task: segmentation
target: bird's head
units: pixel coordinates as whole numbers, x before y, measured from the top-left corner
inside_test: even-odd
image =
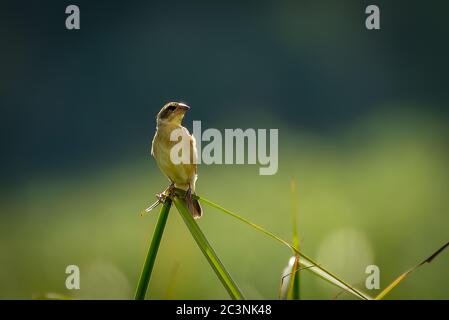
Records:
[[[178,102],[170,102],[165,104],[157,115],[157,124],[169,124],[180,125],[186,112],[191,108],[184,103]]]

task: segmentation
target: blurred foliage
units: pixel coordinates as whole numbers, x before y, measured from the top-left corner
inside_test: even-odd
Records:
[[[449,212],[449,178],[447,144],[447,126],[438,118],[418,113],[385,113],[357,120],[357,125],[344,129],[330,139],[304,131],[294,131],[285,126],[280,128],[280,162],[278,175],[259,176],[257,166],[201,166],[197,192],[269,229],[287,239],[291,238],[290,183],[292,176],[297,178],[300,239],[301,250],[325,264],[331,270],[354,284],[364,284],[366,264],[376,263],[381,269],[381,288],[448,240]],[[132,298],[156,219],[156,214],[140,219],[139,214],[167,184],[147,152],[142,157],[143,146],[125,161],[109,166],[83,168],[78,171],[51,171],[33,175],[23,182],[2,189],[0,203],[0,298],[29,298],[51,292],[82,298]],[[291,253],[281,246],[215,210],[208,208],[199,224],[226,266],[248,298],[277,298],[281,273]],[[207,264],[177,212],[173,210],[169,218],[150,285],[151,297],[158,299],[171,298],[208,299],[227,298],[227,294]],[[449,298],[448,255],[443,253],[434,263],[419,270],[392,292],[389,298]],[[337,290],[304,271],[302,278],[302,298],[330,298],[336,296]],[[81,268],[81,290],[71,292],[65,289],[65,266],[75,264]]]

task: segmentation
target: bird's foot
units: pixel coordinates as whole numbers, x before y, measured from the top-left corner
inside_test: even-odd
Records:
[[[156,197],[160,203],[165,203],[165,202],[167,198],[171,198],[174,194],[175,188],[175,184],[172,182],[163,192],[159,193],[156,194]]]
[[[156,199],[157,199],[159,203],[165,203],[167,196],[165,193],[166,192],[160,192],[162,193],[157,193],[156,195]]]
[[[157,201],[153,203],[150,207],[146,208],[141,214],[141,216],[146,215],[144,214],[148,213],[158,206],[158,205],[162,203],[163,204],[166,202],[167,198],[171,198],[174,194],[175,190],[175,186],[174,183],[171,183],[164,191],[160,193],[156,193],[156,197]]]
[[[169,186],[164,192],[169,196],[172,197],[170,196],[174,195],[175,189],[175,184],[173,181]]]

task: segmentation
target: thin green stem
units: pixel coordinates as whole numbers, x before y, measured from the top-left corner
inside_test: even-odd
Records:
[[[286,241],[281,238],[249,220],[238,215],[226,209],[221,206],[210,201],[202,197],[195,195],[194,197],[202,202],[223,212],[249,225],[257,230],[262,233],[266,235],[288,247],[296,254],[303,258],[306,261],[300,262],[302,266],[307,267],[310,271],[314,272],[323,279],[332,283],[336,285],[357,296],[362,299],[368,300],[372,299],[372,298],[354,287],[327,270],[322,266],[290,244]],[[317,270],[313,270],[316,268]]]
[[[300,247],[299,246],[299,241],[297,223],[297,212],[298,212],[296,196],[296,180],[292,178],[291,185],[291,214],[293,230],[293,246],[296,248]]]
[[[293,252],[301,257],[300,261],[300,265],[306,269],[314,273],[321,278],[347,291],[364,300],[372,300],[373,298],[360,290],[355,288],[329,271],[292,245],[278,236],[262,227],[239,215],[230,211],[219,205],[211,201],[197,195],[193,195],[194,198],[235,218],[247,224],[260,232],[277,241],[290,248]],[[176,194],[179,196],[185,196],[185,191],[180,189],[175,189]]]
[[[298,212],[296,194],[296,179],[292,177],[291,184],[291,200],[293,235],[293,247],[299,248],[299,240],[297,222],[297,216]],[[300,300],[300,283],[301,285],[300,277],[301,273],[298,272],[299,264],[299,256],[295,256],[295,262],[293,270],[292,278],[292,300]]]
[[[171,206],[171,200],[167,198],[161,209],[160,213],[154,232],[150,247],[146,258],[144,264],[140,277],[137,289],[135,295],[135,300],[145,300],[146,293],[151,276],[153,268],[156,258],[158,250],[162,237],[169,213]]]
[[[299,256],[295,256],[298,261],[298,263],[295,263],[294,267],[292,270],[293,274],[292,275],[292,299],[295,300],[300,300],[300,274],[301,274],[299,270]]]
[[[212,247],[187,208],[184,201],[177,196],[175,196],[173,201],[188,228],[205,257],[221,282],[233,300],[243,300],[244,296],[220,260]]]

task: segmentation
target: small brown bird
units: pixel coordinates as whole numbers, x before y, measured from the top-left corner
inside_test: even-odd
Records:
[[[171,184],[169,188],[175,187],[186,191],[185,201],[193,217],[198,220],[202,215],[202,209],[198,201],[191,196],[195,193],[195,185],[197,178],[197,166],[196,162],[197,156],[196,140],[182,124],[185,113],[191,108],[187,105],[179,102],[170,102],[165,104],[157,115],[157,126],[155,135],[152,142],[151,153],[160,169],[168,178]],[[176,164],[171,160],[171,150],[180,142],[171,140],[171,135],[174,130],[178,130],[185,137],[189,143],[189,161]]]

